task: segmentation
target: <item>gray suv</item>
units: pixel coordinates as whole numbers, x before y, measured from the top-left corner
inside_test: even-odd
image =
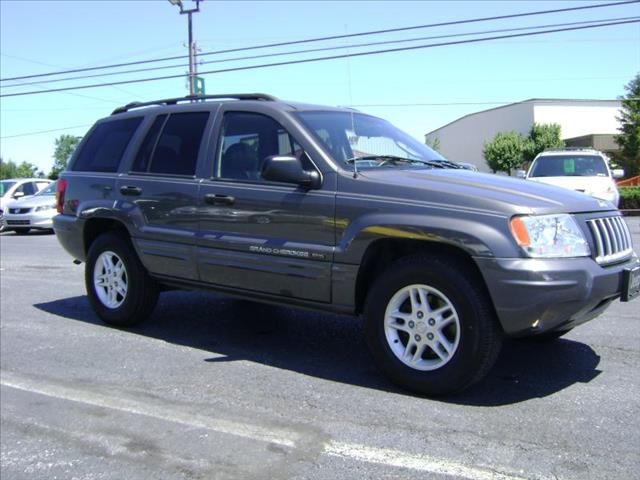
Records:
[[[364,316],[364,335],[377,365],[398,385],[430,396],[458,392],[482,378],[496,361],[504,336],[554,338],[599,315],[615,300],[628,301],[640,292],[640,267],[625,220],[609,203],[564,189],[461,169],[384,120],[347,109],[286,102],[261,93],[172,99],[126,105],[96,123],[80,144],[58,184],[58,212],[53,224],[60,243],[77,260],[86,263],[85,285],[91,305],[106,323],[118,326],[134,325],[151,315],[160,293],[165,287],[214,291],[257,301]]]

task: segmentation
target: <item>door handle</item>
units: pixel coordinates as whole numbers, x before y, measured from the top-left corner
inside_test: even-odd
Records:
[[[205,203],[215,205],[231,205],[235,202],[235,198],[232,196],[217,194],[205,194],[204,199]]]
[[[123,186],[121,187],[120,188],[120,192],[124,195],[130,195],[137,196],[141,194],[142,193],[142,189],[141,187],[133,186]]]

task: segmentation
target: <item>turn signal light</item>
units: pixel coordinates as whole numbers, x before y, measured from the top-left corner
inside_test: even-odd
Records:
[[[523,247],[527,247],[531,245],[531,243],[528,231],[524,223],[520,217],[515,217],[511,219],[510,225],[511,231],[519,246]]]

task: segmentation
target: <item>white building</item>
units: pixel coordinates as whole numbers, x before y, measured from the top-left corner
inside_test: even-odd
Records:
[[[603,151],[611,151],[617,148],[612,137],[618,133],[619,123],[616,117],[620,115],[621,102],[616,100],[573,100],[551,99],[532,99],[466,115],[425,135],[426,142],[432,144],[437,138],[440,144],[439,151],[449,160],[474,163],[480,171],[490,171],[482,154],[484,143],[492,140],[496,133],[514,130],[526,137],[534,122],[539,124],[556,123],[561,126],[561,135],[568,146],[590,146]]]

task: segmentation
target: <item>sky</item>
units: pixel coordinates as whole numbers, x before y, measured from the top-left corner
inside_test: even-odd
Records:
[[[530,98],[613,99],[625,93],[623,87],[640,71],[640,22],[601,28],[365,56],[319,62],[204,75],[207,93],[263,92],[288,100],[328,105],[350,106],[386,119],[423,142],[425,134],[466,114]],[[0,95],[56,88],[186,73],[187,18],[166,0],[59,1],[0,0],[0,78],[183,55],[186,59],[134,66],[127,69],[174,65],[179,68],[30,85],[24,83],[66,78],[59,76],[1,82]],[[340,1],[262,1],[254,2],[203,0],[193,17],[194,36],[201,53],[280,42],[569,7],[610,3],[603,1]],[[62,134],[83,135],[95,121],[125,103],[188,95],[185,77],[151,82],[0,98],[0,154],[4,160],[31,162],[47,174],[52,165],[55,139]],[[201,71],[406,46],[432,44],[477,36],[423,39],[428,37],[593,20],[640,16],[640,3],[595,9],[357,37],[252,51],[200,57],[200,61],[227,60],[245,56],[326,47],[349,46],[341,50],[199,65]],[[360,48],[358,43],[421,39],[410,42]],[[112,69],[66,75],[85,75],[117,71]],[[196,6],[191,0],[184,0],[185,8]]]

